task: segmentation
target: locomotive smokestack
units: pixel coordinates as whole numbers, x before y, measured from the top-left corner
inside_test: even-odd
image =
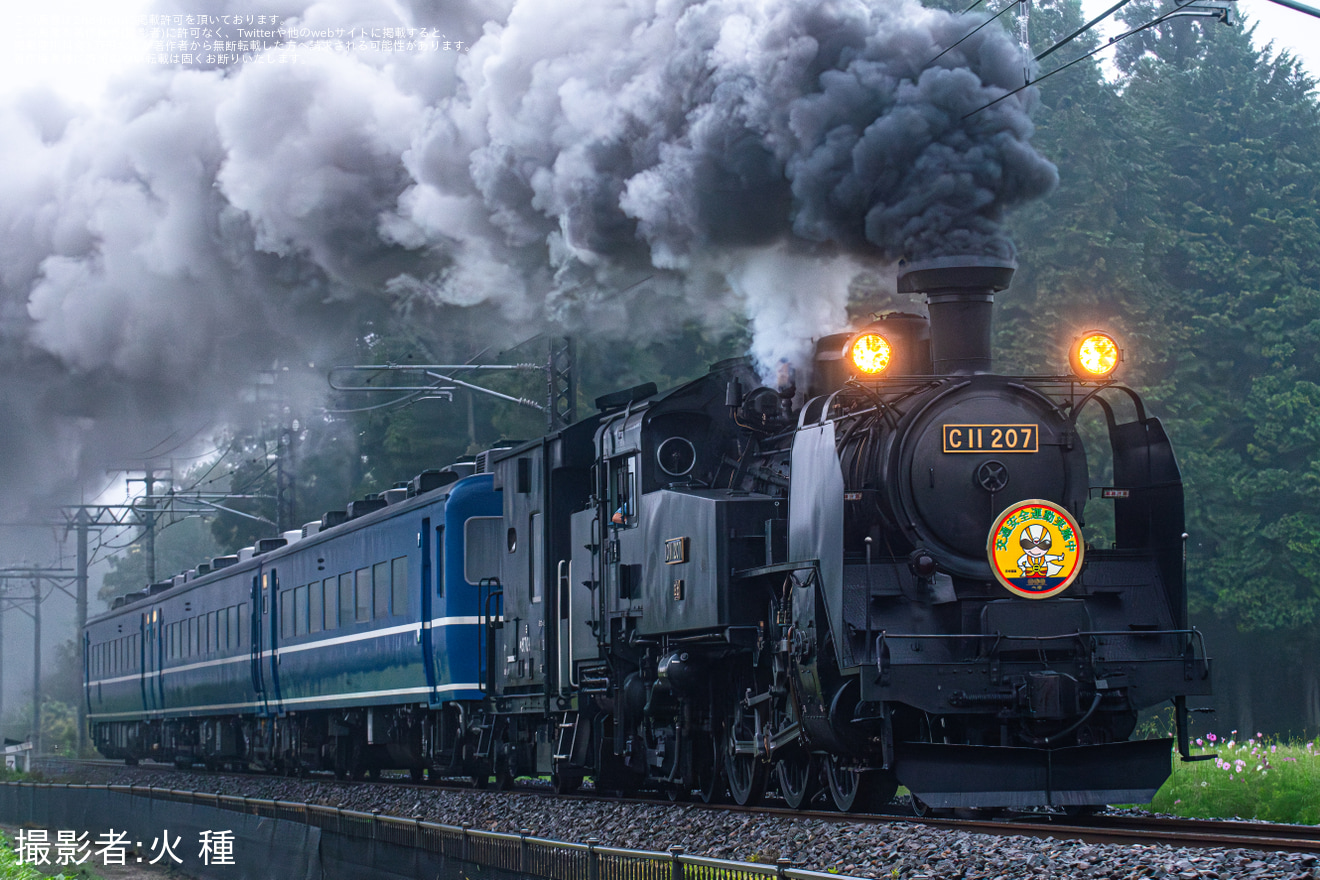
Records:
[[[926,293],[929,311],[933,368],[936,374],[966,374],[990,371],[992,358],[991,337],[994,293],[1008,287],[1016,268],[1015,262],[993,257],[956,256],[938,258],[910,263],[898,278],[898,292],[903,293]]]

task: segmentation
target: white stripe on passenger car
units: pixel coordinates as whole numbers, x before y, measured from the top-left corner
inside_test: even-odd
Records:
[[[155,716],[185,712],[204,712],[228,709],[253,708],[265,705],[263,701],[238,703],[172,707],[168,709],[155,709],[141,712],[101,713],[89,713],[88,717],[99,719],[122,717],[139,717],[144,714]],[[295,698],[278,701],[283,704],[341,700],[366,699],[388,696],[398,696],[412,694],[420,695],[429,693],[432,689],[428,687],[416,687],[341,694],[334,694]],[[480,690],[480,683],[452,683],[438,686],[433,690],[437,692],[448,692],[462,690]]]
[[[453,616],[434,619],[423,624],[414,623],[313,641],[303,644],[265,650],[260,654],[263,660],[276,656],[410,632],[417,632],[424,626],[432,629],[460,625],[476,625],[482,621],[479,616]],[[181,666],[149,671],[147,675],[179,673],[228,664],[251,661],[251,653],[244,653],[236,656],[192,663]],[[90,680],[87,685],[102,685],[141,680],[142,673],[106,679]]]

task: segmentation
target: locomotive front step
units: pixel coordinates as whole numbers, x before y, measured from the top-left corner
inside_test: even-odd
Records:
[[[896,750],[895,771],[899,781],[929,806],[936,808],[979,807],[1076,806],[1150,802],[1171,772],[1173,739],[1159,739],[1048,749],[932,743],[902,743]]]

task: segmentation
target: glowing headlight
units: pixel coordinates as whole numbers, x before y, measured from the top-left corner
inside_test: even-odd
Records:
[[[889,342],[880,334],[867,332],[854,339],[850,349],[850,354],[853,365],[862,373],[870,375],[877,375],[885,371],[890,365],[893,353]]]
[[[1083,379],[1101,379],[1111,374],[1121,360],[1122,354],[1115,340],[1105,332],[1092,331],[1085,334],[1074,344],[1070,359],[1073,372]]]

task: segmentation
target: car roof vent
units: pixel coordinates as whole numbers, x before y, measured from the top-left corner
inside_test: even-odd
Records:
[[[348,506],[348,519],[355,519],[373,511],[381,509],[386,506],[386,500],[377,494],[369,495],[362,499],[350,502]]]

